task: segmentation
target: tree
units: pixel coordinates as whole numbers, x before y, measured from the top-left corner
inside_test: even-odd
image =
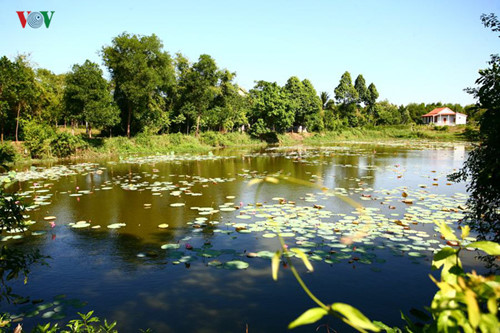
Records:
[[[63,106],[63,100],[65,80],[65,74],[57,75],[49,70],[41,68],[36,70],[36,74],[35,78],[39,92],[39,100],[37,105],[38,113],[38,117],[42,120],[52,124],[56,125],[64,118],[65,114],[64,115],[65,110]]]
[[[368,115],[373,117],[374,115],[374,106],[379,96],[379,94],[374,84],[372,82],[368,87],[367,92],[365,98],[366,96],[365,102],[367,106]]]
[[[342,104],[349,104],[354,103],[358,100],[359,96],[357,91],[353,85],[350,73],[347,70],[341,77],[339,84],[334,91],[336,100]]]
[[[500,74],[500,57],[496,55],[491,55],[488,68],[479,70],[479,77],[476,81],[477,87],[465,89],[477,99],[477,107],[485,111],[480,118],[480,144],[469,153],[468,157],[460,171],[449,176],[451,180],[460,181],[470,180],[467,187],[469,194],[468,205],[470,209],[465,220],[470,227],[477,232],[480,239],[488,239],[500,242],[500,130]],[[499,31],[500,23],[494,14],[487,15],[483,14],[481,18],[484,25],[495,31]]]
[[[204,54],[199,57],[197,62],[192,65],[191,69],[187,71],[185,77],[180,82],[184,103],[191,106],[187,114],[193,117],[196,123],[196,130],[195,135],[199,136],[199,130],[202,117],[209,109],[213,105],[217,92],[217,85],[219,77],[218,68],[213,58],[208,55]]]
[[[15,136],[16,143],[19,140],[19,126],[21,114],[21,111],[25,111],[29,109],[30,103],[36,95],[34,80],[35,76],[34,72],[29,63],[26,56],[20,55],[15,60],[13,66],[13,75],[15,79],[11,86],[12,90],[10,94],[11,102],[11,106],[15,108],[16,117]]]
[[[376,125],[393,125],[400,124],[402,120],[401,118],[401,114],[397,106],[390,103],[386,100],[376,103],[373,107],[374,119]]]
[[[315,89],[311,82],[307,79],[304,79],[302,82],[304,94],[304,104],[303,106],[305,110],[305,123],[307,127],[311,130],[316,131],[324,131],[324,114],[320,98],[319,98]]]
[[[368,91],[366,85],[366,83],[364,78],[361,74],[356,78],[354,86],[358,94],[358,103],[362,103],[363,101],[366,105],[367,103],[367,95]]]
[[[322,108],[323,110],[327,109],[328,105],[331,100],[330,101],[330,96],[326,91],[325,93],[324,91],[320,93],[320,97]]]
[[[112,127],[119,122],[119,110],[113,101],[108,82],[103,77],[102,71],[96,63],[86,60],[84,64],[80,65],[76,64],[72,67],[72,71],[66,75],[66,88],[64,92],[64,101],[65,107],[75,119],[80,119],[88,123],[88,134],[90,139],[92,136],[92,126]]]
[[[122,112],[122,121],[125,125],[127,137],[130,137],[132,130],[138,131],[149,125],[157,124],[162,121],[161,126],[166,126],[165,121],[167,121],[165,105],[165,98],[174,82],[174,70],[171,59],[168,53],[162,50],[163,46],[157,35],[145,36],[132,35],[123,33],[113,39],[111,46],[103,47],[101,53],[105,63],[109,70],[115,85],[114,97]]]
[[[304,126],[312,130],[324,130],[321,102],[312,84],[309,80],[305,79],[301,82],[296,76],[291,76],[283,88],[288,95],[290,112],[294,113],[294,126]]]
[[[217,130],[230,131],[236,126],[240,126],[248,123],[247,116],[249,107],[248,100],[243,94],[240,94],[240,88],[233,81],[237,73],[232,73],[226,69],[219,72],[219,83],[217,87],[215,100],[214,103],[213,113],[218,121],[216,125],[219,129]]]
[[[9,114],[12,107],[11,104],[13,97],[14,92],[13,87],[15,83],[14,68],[14,63],[9,60],[5,55],[0,60],[0,131],[1,141],[3,144],[4,136],[5,126],[9,119]]]
[[[291,127],[294,121],[295,116],[290,107],[288,94],[285,89],[281,88],[276,82],[258,81],[255,86],[250,92],[252,106],[250,115],[252,124],[257,123],[266,126],[266,130],[275,132],[282,133],[287,129]]]

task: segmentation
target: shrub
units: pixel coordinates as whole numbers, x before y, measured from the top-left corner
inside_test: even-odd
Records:
[[[34,121],[30,121],[23,124],[24,138],[24,144],[26,148],[30,150],[31,157],[38,158],[51,155],[51,144],[55,136],[55,132],[53,128],[46,124],[42,123],[37,123]]]
[[[0,144],[0,164],[3,165],[13,162],[16,158],[16,152],[12,144],[8,143],[2,143],[4,144]]]
[[[80,136],[76,136],[66,132],[61,132],[56,134],[55,134],[52,140],[52,153],[58,157],[67,157],[75,153],[77,150],[86,146],[86,144]]]

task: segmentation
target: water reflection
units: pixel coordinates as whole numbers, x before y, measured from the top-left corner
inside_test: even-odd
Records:
[[[399,311],[428,304],[434,290],[428,276],[430,265],[431,247],[439,244],[432,224],[421,220],[427,213],[445,219],[442,208],[455,205],[465,197],[452,198],[457,193],[464,193],[463,184],[446,185],[444,175],[461,164],[460,150],[452,147],[424,150],[374,145],[357,145],[304,149],[280,149],[245,151],[224,151],[225,159],[151,161],[138,159],[124,163],[101,163],[87,170],[57,179],[36,180],[14,183],[12,190],[29,191],[37,183],[53,196],[29,214],[35,231],[48,231],[45,235],[30,238],[24,245],[40,247],[42,252],[52,257],[50,269],[37,269],[25,290],[46,300],[61,292],[88,301],[99,316],[118,321],[121,329],[127,331],[149,327],[162,332],[196,331],[201,332],[226,332],[243,331],[248,323],[251,331],[284,331],[287,324],[308,307],[313,306],[289,274],[284,269],[277,284],[270,277],[270,261],[264,257],[248,258],[248,252],[273,251],[279,247],[277,239],[262,237],[273,232],[257,214],[270,214],[258,208],[274,210],[289,208],[278,204],[280,197],[297,203],[289,207],[325,206],[303,220],[299,217],[308,210],[293,213],[296,225],[287,225],[285,231],[296,234],[287,240],[290,245],[307,247],[316,269],[312,275],[302,271],[311,287],[328,301],[344,301],[360,307],[368,315],[392,325],[400,323]],[[338,247],[340,237],[351,232],[346,228],[336,233],[328,223],[351,228],[354,222],[360,223],[352,208],[337,196],[343,194],[371,209],[380,226],[371,231],[374,240],[348,247]],[[308,182],[281,181],[277,184],[264,184],[256,198],[257,187],[248,187],[249,178],[278,175]],[[242,272],[223,269],[224,263],[235,260],[245,261],[251,266]],[[74,229],[69,224],[84,220],[100,229]],[[412,205],[401,203],[401,194],[405,190],[414,201]],[[53,230],[43,218],[49,215],[57,216]],[[409,229],[392,229],[395,219]],[[123,228],[109,229],[107,225],[124,222]],[[322,186],[332,189],[337,195],[321,190]],[[166,243],[178,248],[160,249]],[[40,318],[26,320],[27,326]],[[165,230],[157,227],[161,224],[169,224]],[[312,328],[301,328],[297,332],[308,331]],[[185,206],[172,207],[175,202]],[[320,212],[332,212],[323,217]],[[471,259],[468,264],[478,266]],[[222,265],[211,265],[219,260]]]

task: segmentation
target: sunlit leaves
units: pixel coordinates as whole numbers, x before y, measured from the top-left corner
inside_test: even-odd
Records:
[[[451,229],[445,222],[438,223],[439,229],[441,233],[445,239],[450,240],[456,241],[458,240],[457,238]]]
[[[334,303],[331,307],[332,310],[342,315],[342,320],[351,326],[362,332],[365,330],[370,330],[375,332],[379,332],[380,328],[375,325],[364,315],[357,309],[347,304],[343,303]]]
[[[280,261],[281,252],[277,250],[272,258],[272,274],[273,280],[277,281],[278,277],[278,273]]]
[[[315,323],[329,313],[324,309],[320,307],[315,307],[317,308],[312,308],[308,310],[301,315],[299,317],[289,324],[288,329],[292,329],[299,326]]]
[[[494,255],[496,256],[500,255],[500,244],[494,242],[488,241],[479,241],[468,244],[466,247],[473,248],[477,248],[485,252],[490,255]]]
[[[299,249],[295,248],[292,248],[291,251],[295,253],[303,262],[306,267],[309,271],[314,271],[313,267],[310,262],[305,253]]]

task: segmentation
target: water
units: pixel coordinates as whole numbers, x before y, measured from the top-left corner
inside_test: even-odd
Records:
[[[306,149],[226,150],[201,158],[174,156],[148,158],[140,157],[125,161],[98,161],[94,164],[70,165],[55,170],[47,180],[33,171],[47,173],[48,166],[20,175],[34,179],[14,182],[8,189],[24,194],[29,203],[37,196],[39,205],[29,212],[33,231],[47,231],[41,236],[25,235],[24,239],[14,241],[19,247],[36,248],[49,257],[48,266],[34,266],[25,286],[20,280],[12,284],[17,293],[43,300],[47,308],[22,321],[26,330],[36,322],[46,322],[43,316],[72,319],[77,313],[93,310],[99,317],[118,322],[118,329],[125,332],[148,328],[156,332],[245,332],[247,324],[250,332],[285,332],[288,324],[308,308],[316,306],[301,289],[288,268],[281,266],[277,283],[271,279],[271,262],[262,251],[273,252],[280,248],[278,238],[265,238],[277,232],[263,213],[279,221],[288,246],[301,248],[308,253],[315,270],[309,273],[298,259],[293,261],[310,289],[325,303],[344,302],[357,307],[370,318],[391,325],[401,325],[400,310],[408,314],[411,308],[429,305],[436,288],[429,278],[432,250],[444,245],[431,221],[435,219],[453,223],[461,217],[461,210],[452,211],[465,203],[465,184],[447,184],[446,175],[461,167],[465,153],[464,146],[442,145],[363,145],[359,144]],[[327,323],[342,332],[351,330],[332,317],[293,331],[312,332],[320,325]],[[37,306],[15,306],[2,303],[2,310],[27,314]],[[465,268],[481,269],[481,264],[474,260],[474,253],[465,253]],[[226,263],[235,261],[248,263],[248,269],[231,270]],[[77,229],[70,225],[85,220],[91,226]],[[48,216],[56,216],[54,229],[43,219]],[[370,213],[359,213],[355,207],[360,204],[369,209]],[[251,178],[268,180],[249,187]],[[177,244],[178,249],[161,249],[163,244]],[[120,229],[109,229],[107,225],[124,223]],[[172,207],[171,203],[185,203],[184,207]],[[262,257],[247,257],[248,253],[259,253]],[[165,230],[157,227],[161,224],[169,224]]]

